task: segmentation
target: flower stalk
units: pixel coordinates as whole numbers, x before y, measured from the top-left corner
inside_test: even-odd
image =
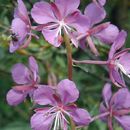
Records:
[[[91,123],[92,122],[98,119],[109,115],[110,113],[109,112],[105,112],[105,113],[95,116],[91,119]]]
[[[80,61],[76,60],[73,60],[73,63],[80,64],[93,64],[104,65],[108,64],[109,61],[100,61],[88,60],[84,60]]]
[[[67,52],[67,56],[68,68],[68,79],[71,80],[72,80],[72,50],[69,37],[68,36],[64,30],[64,39]]]

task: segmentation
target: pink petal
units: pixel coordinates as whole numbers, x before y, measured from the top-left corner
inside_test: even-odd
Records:
[[[49,86],[43,85],[44,86],[40,87],[36,90],[35,90],[33,98],[35,102],[36,103],[42,105],[52,105],[52,106],[56,104],[57,103],[53,96],[55,93],[53,89]]]
[[[14,13],[14,17],[21,18],[21,16],[24,17],[25,20],[28,20],[29,19],[27,10],[25,5],[22,0],[17,0],[18,4],[18,6],[15,11]]]
[[[48,111],[39,111],[41,112],[36,112],[31,118],[31,128],[34,130],[51,130],[52,124],[53,124],[54,116],[46,116],[46,112]]]
[[[77,88],[76,87],[75,83],[67,79],[61,81],[60,82],[57,87],[58,94],[60,95],[61,99],[63,104],[73,103],[74,102],[78,99],[79,95],[79,92]]]
[[[123,108],[123,104],[125,103],[127,96],[127,92],[129,91],[125,88],[121,88],[123,89],[119,89],[113,96],[111,100],[111,102],[112,106],[118,110],[119,109]]]
[[[59,47],[61,44],[62,40],[60,40],[60,37],[62,36],[58,36],[58,31],[59,31],[57,27],[56,29],[50,30],[44,29],[43,28],[42,33],[44,36],[46,41],[47,41],[52,45],[56,47]]]
[[[41,24],[45,24],[49,22],[55,22],[56,21],[56,17],[55,17],[51,8],[51,5],[46,2],[41,1],[43,2],[38,2],[35,4],[34,5],[31,11],[31,14],[33,18],[37,23]]]
[[[76,11],[80,3],[80,0],[55,0],[55,3],[59,9],[61,14],[63,18],[72,13]]]
[[[89,113],[87,113],[89,112],[83,109],[77,108],[75,109],[72,110],[74,111],[69,112],[73,120],[77,126],[82,126],[89,125],[89,124],[91,121],[91,117]]]
[[[119,58],[119,62],[123,67],[128,75],[129,73],[130,75],[130,53],[126,53],[126,54],[122,56]]]
[[[130,130],[130,116],[125,116],[117,117],[118,116],[115,117],[116,119],[124,130]]]
[[[11,30],[12,28],[12,32],[16,34],[17,37],[18,35],[18,39],[20,37],[21,38],[25,37],[27,34],[28,33],[27,26],[21,19],[17,18],[16,18],[12,21]]]
[[[22,64],[21,63],[17,63],[19,64],[14,65],[11,72],[12,72],[12,76],[14,81],[18,84],[25,84],[29,83],[29,73],[30,75],[28,68]]]
[[[107,107],[108,107],[109,103],[110,100],[112,95],[111,84],[107,83],[106,83],[103,89],[102,96],[103,94],[103,98]]]
[[[121,49],[121,46],[122,48],[124,44],[126,39],[127,35],[126,31],[122,30],[117,37],[112,46],[109,53],[109,59],[111,59],[114,55],[117,50]]]
[[[100,22],[105,18],[106,14],[106,13],[103,7],[101,7],[94,3],[89,4],[86,8],[85,11],[86,12],[84,12],[86,16],[90,19],[92,27],[95,23],[96,24]]]
[[[117,27],[115,25],[111,24],[109,26],[96,34],[94,36],[100,40],[104,43],[111,44],[114,42],[117,37],[119,33],[119,31]]]
[[[27,95],[25,94],[27,93],[20,92],[13,89],[11,89],[7,94],[7,95],[6,99],[9,105],[14,106],[18,105],[19,104],[24,101]]]
[[[82,33],[86,33],[90,27],[90,20],[84,15],[83,15],[78,11],[76,12],[74,12],[74,13],[70,15],[65,18],[65,22],[70,26],[76,29],[77,32]]]
[[[125,82],[123,78],[124,77],[121,77],[120,73],[117,71],[119,70],[113,69],[110,70],[110,76],[111,74],[110,78],[112,79],[113,77],[114,82],[120,85],[117,87],[121,86],[119,87],[126,87]]]

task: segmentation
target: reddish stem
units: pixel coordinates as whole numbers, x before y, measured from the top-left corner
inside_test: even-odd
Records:
[[[106,65],[110,62],[108,61],[101,61],[89,60],[84,60],[80,61],[76,60],[73,60],[73,63],[80,64],[93,64]]]

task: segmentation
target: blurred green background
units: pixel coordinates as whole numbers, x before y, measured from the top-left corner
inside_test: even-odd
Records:
[[[13,54],[10,54],[8,50],[10,31],[9,32],[11,21],[13,18],[13,11],[16,4],[16,0],[0,0],[0,130],[30,130],[29,121],[30,117],[33,113],[31,110],[31,103],[28,101],[26,101],[22,104],[16,107],[12,107],[7,104],[6,99],[6,94],[9,89],[15,84],[11,77],[11,69],[14,64],[20,62],[27,64],[29,55],[35,56],[38,62],[40,70],[41,83],[48,84],[48,78],[51,75],[55,75],[58,81],[67,77],[67,72],[66,55],[64,46],[58,48],[54,48],[44,41],[43,37],[41,36],[40,40],[36,41],[34,38],[26,50],[20,50]],[[79,106],[89,110],[92,116],[98,114],[98,110],[101,99],[101,93],[103,86],[106,81],[109,81],[108,74],[105,68],[103,67],[92,65],[81,65],[79,66],[75,66],[73,70],[73,75],[74,80],[77,85],[80,92],[80,97],[77,103]],[[104,21],[110,21],[121,29],[125,29],[130,34],[130,0],[109,0],[105,6],[107,13],[107,17]],[[88,48],[84,51],[80,49],[77,50],[73,48],[73,57],[76,59],[93,59],[95,58],[89,50]],[[90,125],[89,128],[85,128],[82,130],[107,130],[106,125],[98,120]],[[101,59],[107,59],[107,52],[109,51],[109,47],[101,44],[97,43],[97,47],[101,55]],[[24,0],[28,8],[28,9],[32,9],[32,4],[39,0]],[[81,0],[80,9],[83,11],[85,7],[90,1],[88,0]],[[125,45],[130,48],[130,39],[128,34],[127,44]],[[116,123],[114,126],[114,130],[121,130]],[[126,79],[129,87],[130,80]]]

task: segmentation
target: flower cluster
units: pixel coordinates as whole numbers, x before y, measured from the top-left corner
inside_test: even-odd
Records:
[[[67,51],[68,67],[68,79],[61,80],[57,85],[48,85],[40,84],[40,78],[38,69],[38,65],[34,57],[32,56],[29,57],[29,63],[28,67],[27,67],[21,63],[16,64],[12,69],[12,77],[16,84],[7,94],[7,101],[9,105],[15,106],[19,104],[25,100],[29,96],[34,106],[34,110],[35,114],[31,118],[31,128],[34,130],[51,130],[52,128],[55,130],[59,129],[68,130],[70,126],[72,130],[78,127],[83,127],[88,125],[97,119],[100,119],[108,124],[109,130],[113,130],[112,123],[112,117],[119,123],[124,130],[130,130],[130,123],[129,125],[130,117],[128,114],[130,113],[130,105],[129,101],[130,97],[130,93],[122,75],[124,74],[130,78],[130,65],[129,58],[130,60],[129,48],[123,49],[127,35],[126,31],[122,30],[121,31],[114,25],[109,22],[101,23],[106,17],[106,12],[104,6],[107,0],[93,0],[90,4],[86,6],[83,14],[78,8],[80,4],[80,0],[55,0],[49,3],[44,1],[36,2],[31,10],[30,17],[25,5],[22,0],[17,0],[18,5],[14,12],[14,18],[12,22],[11,29],[12,33],[11,35],[12,39],[9,45],[9,51],[12,53],[19,49],[23,48],[27,48],[31,41],[32,37],[39,39],[36,32],[41,32],[43,36],[47,42],[55,47],[58,47],[65,43]],[[75,102],[79,97],[79,92],[75,84],[72,80],[72,59],[71,44],[78,48],[86,49],[86,43],[87,43],[92,53],[97,56],[101,56],[95,44],[95,39],[111,47],[108,56],[108,61],[103,61],[85,60],[83,61],[73,60],[73,63],[78,64],[97,64],[106,66],[112,83],[120,89],[112,96],[111,84],[107,83],[104,88],[102,96],[104,100],[100,106],[100,115],[93,117],[91,117],[88,111],[84,109],[78,107]]]

